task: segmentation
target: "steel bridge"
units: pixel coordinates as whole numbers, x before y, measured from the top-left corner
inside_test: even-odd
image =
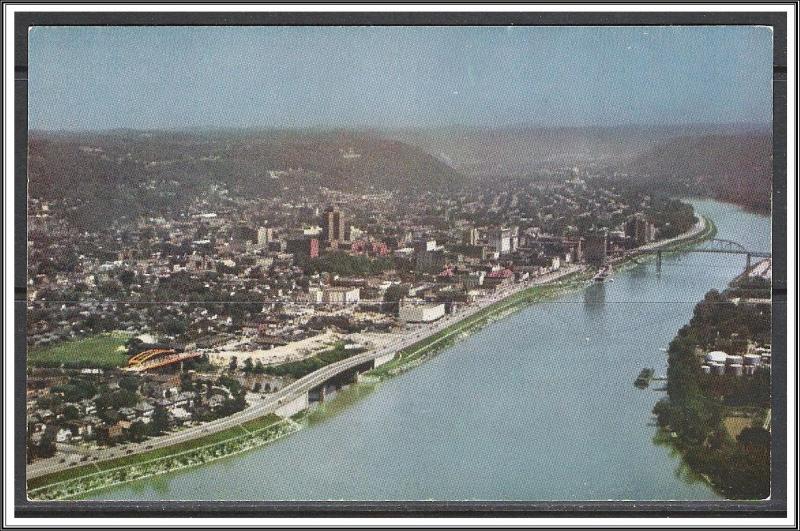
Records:
[[[745,272],[751,268],[752,258],[767,258],[771,257],[771,252],[749,250],[740,243],[726,239],[715,238],[707,241],[705,245],[699,247],[664,249],[659,248],[647,249],[636,249],[626,252],[626,256],[635,256],[643,254],[655,254],[657,257],[657,268],[661,269],[663,253],[707,253],[736,254],[746,256],[746,261]]]

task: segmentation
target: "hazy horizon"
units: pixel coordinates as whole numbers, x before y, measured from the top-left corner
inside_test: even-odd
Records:
[[[111,134],[125,131],[146,133],[175,132],[193,133],[198,132],[324,132],[382,133],[448,130],[485,131],[500,130],[507,131],[518,130],[593,130],[630,129],[675,130],[685,129],[690,130],[714,130],[735,129],[748,132],[758,130],[764,133],[771,133],[772,122],[722,122],[718,123],[700,122],[669,124],[624,123],[607,125],[550,125],[517,123],[485,126],[477,125],[453,124],[438,126],[372,127],[336,127],[331,125],[309,126],[216,126],[185,126],[141,128],[131,127],[117,127],[101,129],[57,129],[29,128],[29,133],[64,134]]]
[[[104,132],[121,129],[146,130],[376,130],[460,128],[726,127],[768,127],[772,121],[772,35],[770,28],[741,26],[581,27],[36,27],[29,33],[29,127],[44,132]]]

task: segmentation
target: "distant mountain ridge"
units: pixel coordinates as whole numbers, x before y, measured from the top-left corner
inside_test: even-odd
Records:
[[[451,165],[462,173],[473,176],[519,177],[532,176],[544,169],[567,166],[592,164],[596,166],[620,165],[648,152],[660,144],[676,137],[712,135],[769,134],[769,126],[758,124],[691,124],[670,126],[647,126],[643,125],[571,127],[537,127],[524,125],[498,128],[451,127],[383,131],[385,135],[418,146]]]
[[[770,213],[771,207],[773,171],[772,134],[740,134],[736,135],[714,135],[688,136],[671,139],[636,157],[625,166],[626,171],[657,189],[707,196],[735,203],[761,213]]]
[[[763,124],[696,124],[677,126],[636,126],[544,128],[520,126],[494,129],[452,128],[395,131],[388,134],[423,148],[468,176],[499,178],[529,177],[534,178],[576,166],[589,169],[596,174],[627,173],[629,182],[669,193],[711,197],[732,202],[762,213],[768,213],[771,208],[772,166],[772,139],[770,126]]]
[[[117,130],[103,133],[33,133],[29,142],[29,195],[50,200],[62,197],[79,199],[96,207],[81,214],[80,224],[103,223],[121,216],[172,210],[214,184],[225,185],[233,195],[270,197],[287,184],[355,191],[410,190],[443,190],[462,182],[463,175],[418,147],[372,134],[348,131],[260,131],[238,130],[198,132]]]

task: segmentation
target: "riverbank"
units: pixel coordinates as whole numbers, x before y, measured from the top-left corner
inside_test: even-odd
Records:
[[[715,491],[731,499],[758,500],[768,498],[770,491],[770,437],[766,412],[770,406],[770,368],[759,363],[751,375],[705,374],[700,370],[701,359],[697,352],[721,351],[741,355],[752,353],[750,341],[757,346],[771,343],[771,313],[768,305],[736,305],[716,291],[710,291],[696,306],[689,324],[681,329],[670,344],[668,356],[668,397],[658,402],[653,410],[664,436],[696,474],[704,478]]]
[[[245,448],[238,444],[245,436],[241,432],[248,423],[235,425],[226,429],[181,443],[127,456],[67,469],[28,479],[28,494],[31,499],[52,500],[81,496],[95,490],[198,465],[261,446],[279,438],[251,438]],[[565,292],[564,287],[574,285],[565,281],[566,277],[582,279],[574,286],[583,285],[587,277],[579,270],[573,273],[555,277],[552,284],[541,284],[515,291],[505,298],[479,309],[463,319],[399,351],[389,365],[398,359],[402,360],[403,371],[409,368],[408,361],[420,358],[423,352],[429,354],[434,346],[437,352],[449,345],[468,331],[472,331],[502,317],[526,304],[540,300],[542,296],[555,296]],[[167,459],[190,454],[188,463]],[[265,417],[259,417],[249,423],[263,423],[264,419],[275,415],[271,413]],[[303,421],[310,412],[306,411],[294,418]],[[293,431],[300,429],[302,425],[292,421]],[[378,374],[370,370],[365,379],[373,378]]]
[[[573,271],[570,276],[557,279],[550,283],[522,287],[502,298],[474,311],[460,320],[449,325],[433,334],[399,350],[394,359],[381,367],[363,375],[362,380],[365,384],[374,383],[401,373],[420,364],[445,348],[492,322],[505,317],[530,304],[569,293],[592,284],[588,281],[591,275],[585,271]],[[57,481],[49,476],[44,476],[29,484],[38,486]],[[73,474],[82,469],[75,468],[64,471],[65,474]],[[162,451],[174,451],[172,446],[165,446]],[[224,447],[224,440],[217,443],[218,447]],[[217,432],[220,438],[224,437],[223,432]],[[698,234],[693,234],[692,238],[696,241]],[[85,471],[87,476],[92,469]],[[61,476],[58,480],[63,480],[65,476]],[[148,454],[141,454],[143,459]],[[158,473],[169,472],[164,470]],[[114,483],[103,486],[110,486]]]
[[[578,271],[552,285],[533,286],[516,293],[490,306],[434,335],[428,337],[398,352],[393,360],[363,375],[365,381],[372,383],[400,374],[420,364],[433,355],[443,350],[459,340],[465,338],[491,323],[507,316],[531,304],[556,297],[585,287],[592,274],[585,271]]]
[[[200,465],[238,454],[270,443],[298,430],[301,426],[292,420],[273,416],[243,424],[234,429],[228,430],[186,443],[177,448],[170,447],[167,455],[157,456],[165,452],[158,450],[151,453],[139,454],[85,467],[82,475],[58,481],[59,477],[45,477],[29,480],[28,499],[45,501],[69,499],[82,496],[94,491],[162,474]],[[94,467],[98,471],[90,471]]]

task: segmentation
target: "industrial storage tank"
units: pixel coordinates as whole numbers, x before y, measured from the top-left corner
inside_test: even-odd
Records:
[[[707,365],[703,364],[705,365],[701,365],[701,369],[704,375],[705,374],[710,374],[711,370],[711,366]]]
[[[757,367],[753,365],[746,365],[742,368],[744,369],[744,374],[747,375],[754,375],[757,369]]]
[[[725,365],[722,363],[716,362],[712,362],[708,364],[711,365],[712,374],[721,375],[725,374]]]
[[[761,364],[761,356],[758,354],[745,354],[744,357],[744,364],[747,365],[757,366]]]
[[[726,362],[730,365],[736,364],[741,365],[743,362],[743,357],[739,355],[729,355],[727,358]]]
[[[730,374],[733,374],[737,376],[741,376],[743,373],[743,367],[742,365],[737,363],[738,364],[732,364],[729,366],[729,370]]]
[[[720,363],[724,364],[726,361],[728,356],[725,352],[721,351],[713,351],[706,354],[705,359],[706,362]]]

